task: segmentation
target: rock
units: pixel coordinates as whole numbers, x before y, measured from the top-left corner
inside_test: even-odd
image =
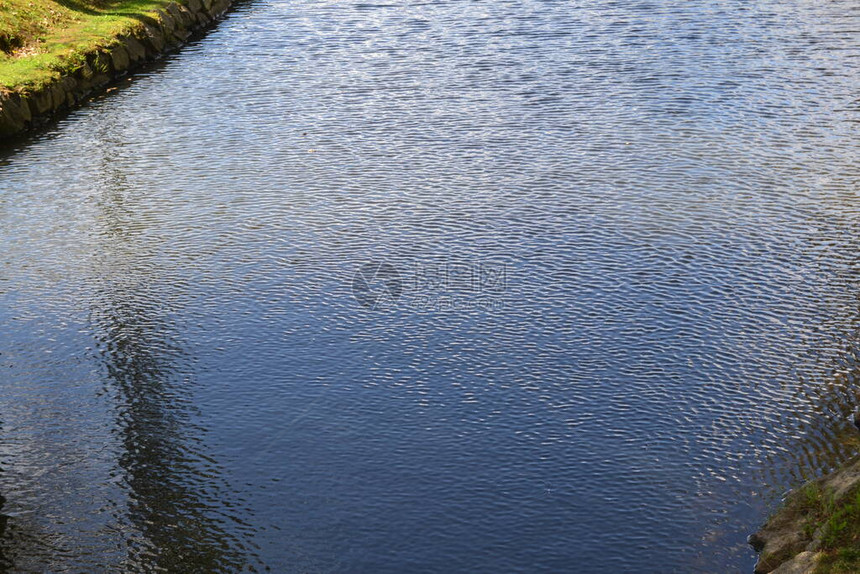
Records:
[[[111,71],[111,60],[110,53],[105,51],[100,51],[90,56],[88,60],[91,68],[96,75],[102,74],[105,75],[109,75]]]
[[[31,114],[34,116],[46,115],[54,109],[54,104],[52,96],[52,86],[49,86],[31,95],[29,102],[31,110]]]
[[[181,20],[184,27],[189,28],[193,26],[196,21],[195,15],[184,6],[180,5],[179,10],[181,16]]]
[[[129,69],[130,63],[130,59],[127,51],[122,45],[118,45],[111,49],[110,55],[112,71],[113,71],[115,75],[120,75],[124,73]]]
[[[65,94],[65,101],[70,106],[74,105],[79,99],[79,88],[78,83],[72,76],[67,76],[60,79],[58,83]]]
[[[212,22],[212,18],[204,11],[197,12],[198,27],[204,27]]]
[[[771,572],[771,574],[812,574],[816,567],[820,555],[814,552],[806,551],[797,555],[791,560],[782,564],[781,566]]]
[[[94,75],[94,72],[90,66],[85,62],[82,66],[75,71],[75,75],[79,80],[82,84],[87,85],[90,83]]]
[[[52,105],[54,111],[58,110],[69,104],[66,93],[61,83],[62,82],[54,82],[50,88]]]
[[[231,0],[214,0],[213,4],[213,8],[217,14],[221,14],[227,10],[231,4]]]
[[[860,455],[852,459],[837,471],[813,481],[789,494],[782,506],[767,522],[760,531],[748,537],[748,543],[760,554],[754,570],[755,574],[796,574],[812,572],[818,559],[822,555],[818,551],[821,547],[825,529],[819,526],[814,532],[809,533],[808,513],[810,512],[808,488],[812,488],[816,497],[827,496],[836,505],[853,498],[853,493],[860,485]]]
[[[166,6],[164,10],[172,16],[177,23],[177,24],[181,24],[183,21],[183,16],[181,11],[180,6],[175,3],[171,3]]]
[[[183,43],[190,37],[191,33],[190,31],[181,27],[176,30],[173,33],[174,38],[178,41],[179,45]]]
[[[847,491],[860,484],[860,455],[852,459],[836,471],[820,479],[819,478],[822,488],[832,491],[835,498],[839,500]]]
[[[761,537],[757,532],[748,536],[747,542],[756,552],[760,552],[764,547],[767,541]]]
[[[28,105],[22,103],[18,95],[14,94],[9,94],[0,98],[0,137],[8,137],[23,130],[32,118]]]
[[[89,58],[90,64],[93,74],[91,81],[94,87],[103,86],[109,82],[111,78],[111,62],[109,54],[105,52],[97,52]]]
[[[164,50],[166,43],[164,38],[164,34],[161,28],[149,25],[144,25],[145,33],[143,36],[142,40],[149,50],[154,53],[159,53]]]
[[[159,18],[165,36],[170,36],[177,26],[176,21],[168,12],[162,11]]]
[[[765,528],[757,534],[760,548],[760,555],[754,570],[755,574],[769,574],[785,562],[806,549],[807,545],[811,542],[811,538],[806,537],[803,532],[802,516],[797,521],[785,521],[769,522]]]
[[[147,54],[145,47],[134,37],[129,36],[123,39],[123,44],[127,51],[129,58],[132,63],[140,63],[146,60]]]

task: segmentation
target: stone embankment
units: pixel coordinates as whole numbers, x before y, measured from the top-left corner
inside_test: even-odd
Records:
[[[111,82],[186,42],[193,32],[209,25],[230,7],[232,0],[182,0],[168,5],[153,16],[141,18],[140,24],[129,33],[115,38],[104,47],[95,49],[89,53],[83,54],[83,64],[72,73],[64,75],[53,82],[37,89],[15,90],[0,94],[0,138],[7,138],[39,125],[55,115],[79,106],[95,93],[104,88]]]

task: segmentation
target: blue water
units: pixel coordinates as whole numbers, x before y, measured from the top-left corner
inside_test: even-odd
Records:
[[[860,448],[845,417],[858,400],[860,253],[858,94],[860,87],[860,11],[854,2],[442,2],[425,4],[258,0],[242,3],[211,33],[0,155],[0,490],[0,560],[7,571],[92,572],[750,572],[755,557],[745,542],[786,490],[832,467]]]

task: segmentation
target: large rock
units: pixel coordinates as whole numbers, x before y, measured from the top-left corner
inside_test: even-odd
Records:
[[[111,64],[112,70],[115,75],[120,75],[126,72],[130,66],[130,59],[128,53],[123,45],[117,45],[112,48],[110,54]]]
[[[206,11],[201,11],[197,13],[198,27],[201,28],[207,25],[212,22],[212,17],[210,17]]]
[[[7,137],[15,134],[25,129],[32,118],[28,103],[22,101],[19,95],[15,94],[0,95],[0,137]]]
[[[67,94],[61,82],[54,82],[50,87],[52,107],[54,111],[61,109],[73,103],[68,101]]]
[[[772,571],[772,574],[811,574],[816,568],[820,555],[810,551],[804,551],[797,555],[792,559],[784,563],[775,570]]]
[[[755,567],[755,574],[768,574],[776,570],[779,566],[807,548],[812,541],[812,537],[804,534],[805,515],[778,511],[760,531],[750,537],[749,541],[753,548],[760,552],[759,558]]]
[[[179,26],[187,25],[181,6],[175,3],[170,3],[165,7],[165,11],[171,16],[172,16]]]
[[[159,19],[165,36],[170,36],[177,26],[176,19],[167,12],[161,12]]]
[[[145,61],[147,56],[146,50],[142,43],[132,36],[123,38],[122,42],[125,47],[128,54],[129,58],[132,63],[140,63]]]
[[[55,109],[52,94],[52,86],[48,86],[31,95],[29,99],[29,102],[31,113],[34,117],[45,115]]]
[[[164,33],[161,28],[147,24],[144,27],[145,32],[142,38],[143,42],[150,51],[154,53],[161,53],[165,48],[166,43],[165,42]]]
[[[181,20],[185,28],[189,28],[193,27],[196,22],[196,18],[194,14],[190,10],[184,6],[180,5],[179,10],[181,16]]]

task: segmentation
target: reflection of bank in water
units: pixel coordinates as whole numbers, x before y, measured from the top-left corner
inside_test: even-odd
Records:
[[[106,385],[116,401],[116,434],[121,447],[118,463],[127,492],[126,508],[120,520],[131,526],[126,537],[128,567],[148,571],[153,569],[172,572],[240,572],[257,562],[247,544],[249,529],[232,511],[236,497],[222,479],[219,464],[204,452],[205,429],[193,423],[192,389],[194,358],[185,350],[175,326],[177,291],[182,284],[170,275],[170,269],[154,262],[160,245],[144,235],[148,225],[157,223],[142,205],[136,205],[128,185],[113,163],[110,140],[104,142],[100,204],[103,226],[98,230],[93,281],[96,286],[90,318],[100,358],[106,371]]]
[[[230,507],[226,485],[218,478],[220,470],[216,462],[201,452],[201,443],[206,431],[190,422],[189,376],[183,372],[183,352],[165,335],[169,329],[143,307],[130,303],[135,297],[120,290],[105,294],[105,299],[112,299],[112,308],[105,308],[94,320],[102,332],[100,346],[108,372],[109,382],[117,391],[117,430],[123,449],[118,462],[124,473],[124,482],[128,490],[127,519],[135,528],[128,537],[130,561],[143,566],[149,565],[168,571],[241,571],[247,560],[238,548],[241,532],[231,532],[224,527],[224,517],[215,516],[210,509],[216,506]],[[234,519],[239,529],[242,523]]]

